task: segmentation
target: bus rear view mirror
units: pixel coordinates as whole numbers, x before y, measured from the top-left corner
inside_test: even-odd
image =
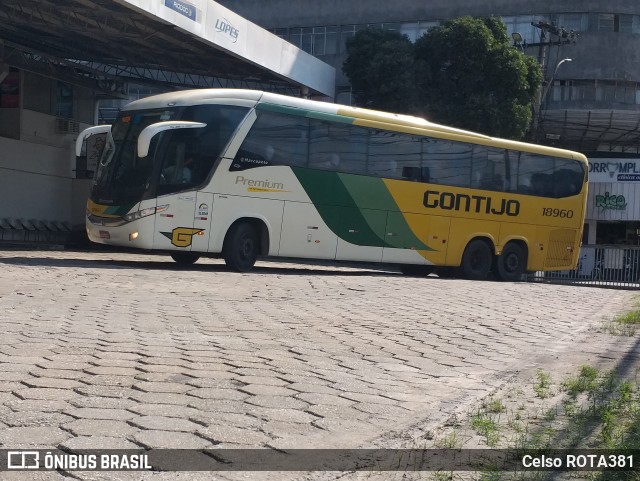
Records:
[[[111,129],[111,125],[100,125],[98,126],[90,127],[82,131],[78,136],[76,140],[75,149],[76,157],[80,157],[82,154],[82,149],[85,141],[86,141],[92,136],[97,134],[108,133]]]
[[[204,128],[207,124],[198,122],[186,121],[166,121],[152,124],[143,129],[138,137],[137,148],[138,157],[141,158],[147,157],[149,150],[151,141],[154,136],[164,131],[169,130],[191,128]]]

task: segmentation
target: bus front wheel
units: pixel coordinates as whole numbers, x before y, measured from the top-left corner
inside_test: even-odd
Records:
[[[176,252],[171,254],[172,259],[177,263],[181,265],[191,265],[195,263],[201,257],[191,252]]]
[[[492,266],[493,260],[493,254],[491,249],[487,242],[479,239],[475,239],[468,244],[462,257],[461,266],[461,271],[465,278],[473,280],[484,280],[487,278]]]
[[[525,272],[527,259],[526,252],[523,247],[516,243],[511,242],[506,245],[496,262],[496,273],[498,278],[503,281],[510,282],[515,282],[521,280],[522,276]]]
[[[248,272],[254,265],[259,252],[259,239],[255,229],[250,223],[242,222],[232,226],[225,239],[223,247],[223,257],[227,266],[231,269],[238,272]]]

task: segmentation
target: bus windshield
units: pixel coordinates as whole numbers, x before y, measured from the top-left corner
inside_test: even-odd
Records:
[[[137,138],[142,130],[153,123],[176,118],[178,113],[176,109],[166,109],[161,111],[150,111],[119,116],[107,139],[106,145],[98,165],[92,190],[93,197],[100,202],[107,204],[115,204],[136,201],[140,200],[145,192],[149,189],[153,171],[153,163],[150,156],[143,159],[138,158],[136,154]]]
[[[113,126],[97,169],[91,195],[96,202],[108,205],[115,205],[136,202],[143,199],[190,189],[202,184],[210,175],[214,165],[249,109],[245,107],[222,105],[200,105],[196,106],[123,113]],[[137,157],[137,139],[143,129],[152,124],[169,120],[187,120],[205,123],[207,127],[200,129],[176,130],[159,134],[153,139],[148,157]]]

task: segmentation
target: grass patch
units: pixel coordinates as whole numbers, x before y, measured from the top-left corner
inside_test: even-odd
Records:
[[[517,397],[510,396],[501,400],[493,396],[484,401],[479,409],[471,415],[468,426],[476,433],[476,441],[485,447],[524,450],[575,449],[612,450],[616,451],[640,449],[640,380],[638,374],[619,378],[614,371],[602,371],[590,365],[582,365],[576,374],[554,384],[549,374],[541,370],[536,372],[532,387],[537,396],[524,403]],[[487,467],[484,471],[475,473],[474,481],[494,480],[524,481],[560,479],[557,472],[549,471],[500,472]],[[597,481],[640,481],[640,472],[572,472],[570,478]],[[465,433],[455,432],[440,443],[439,447],[465,448],[466,440],[461,446],[460,442]],[[547,401],[553,391],[552,401]]]
[[[536,379],[534,385],[534,391],[536,394],[536,396],[543,399],[551,396],[551,375],[542,369],[538,369],[536,373]]]
[[[575,399],[580,394],[589,391],[593,391],[597,388],[599,372],[595,368],[585,365],[580,367],[580,371],[577,377],[572,377],[564,381],[563,386],[570,396],[570,397]]]
[[[606,320],[604,328],[605,332],[613,335],[630,336],[634,336],[640,327],[640,306],[637,305],[635,309],[629,312],[616,316],[615,318]]]
[[[484,437],[486,445],[490,447],[496,447],[500,439],[497,422],[486,412],[482,411],[479,411],[473,415],[471,419],[471,428]]]

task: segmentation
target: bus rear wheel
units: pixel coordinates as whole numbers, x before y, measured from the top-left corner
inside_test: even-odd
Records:
[[[195,253],[189,252],[176,252],[171,254],[172,259],[177,263],[181,265],[191,265],[195,263],[201,257]]]
[[[493,263],[493,255],[492,250],[485,240],[475,239],[468,244],[463,254],[460,268],[464,277],[473,280],[483,280],[487,279]]]
[[[259,239],[255,229],[250,223],[242,222],[232,226],[225,239],[222,252],[226,265],[231,269],[238,272],[248,272],[254,265],[259,252]]]
[[[526,252],[524,248],[518,244],[511,242],[506,245],[496,262],[496,275],[500,280],[508,282],[515,282],[521,280],[522,276],[525,272],[527,259]]]

